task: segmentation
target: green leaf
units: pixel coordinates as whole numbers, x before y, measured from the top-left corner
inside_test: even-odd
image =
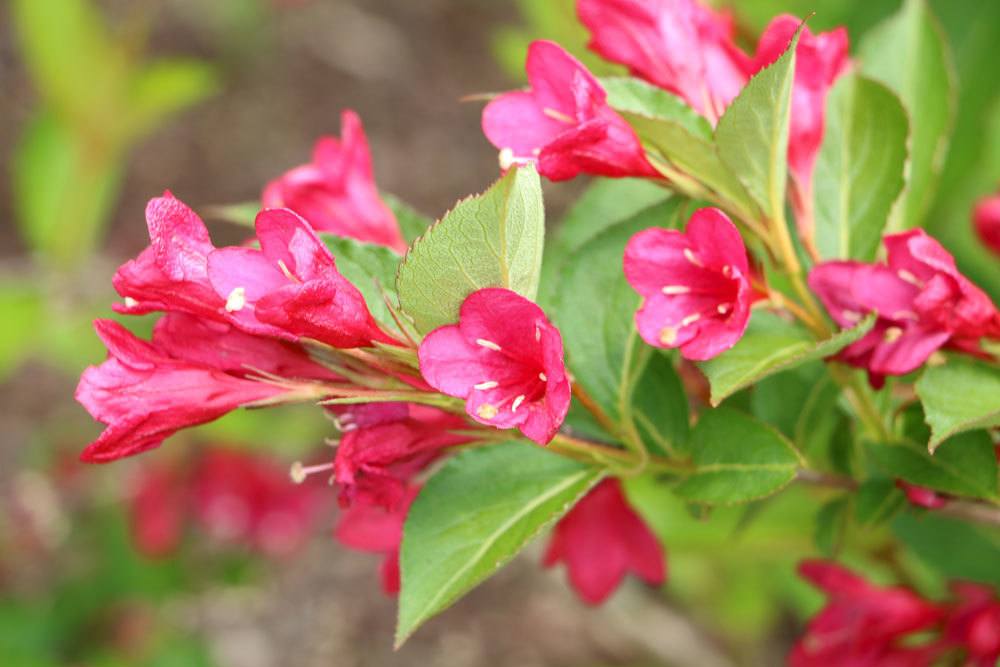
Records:
[[[899,230],[919,225],[931,204],[945,156],[954,114],[956,88],[951,55],[938,23],[924,0],[906,0],[899,11],[867,34],[860,47],[862,70],[865,74],[884,83],[900,97],[909,114],[910,124],[908,183],[889,220],[889,230]]]
[[[963,521],[950,519],[931,513],[923,513],[919,517],[911,512],[900,514],[892,523],[893,531],[918,557],[950,579],[959,579],[986,582],[1000,588],[1000,569],[996,566],[1000,561],[1000,533],[975,526]]]
[[[505,287],[533,300],[538,289],[544,238],[544,213],[539,176],[532,166],[513,168],[486,192],[463,200],[413,243],[399,268],[396,284],[402,308],[413,320],[418,331],[425,334],[437,327],[457,321],[460,305],[469,294],[486,287]]]
[[[417,211],[408,204],[392,194],[383,192],[381,198],[394,214],[403,236],[407,243],[411,243],[426,231],[433,224],[433,220]]]
[[[719,408],[703,413],[691,434],[691,448],[695,472],[675,488],[676,493],[687,500],[709,504],[732,504],[756,500],[775,493],[792,481],[802,460],[790,442],[775,429],[747,415],[728,408]]]
[[[465,451],[448,461],[426,484],[411,507],[405,524],[400,557],[402,589],[400,594],[396,642],[397,648],[423,623],[448,607],[507,562],[544,528],[558,519],[601,478],[601,471],[522,442],[508,443]]]
[[[560,289],[553,318],[562,333],[568,363],[578,382],[611,418],[618,421],[622,413],[622,402],[642,368],[633,362],[632,355],[642,344],[635,329],[634,316],[640,301],[638,294],[627,284],[622,269],[624,249],[632,234],[652,226],[670,226],[679,209],[679,200],[671,199],[647,209],[584,244],[566,265],[560,280]]]
[[[254,229],[256,216],[263,209],[259,200],[249,201],[229,204],[209,205],[200,210],[201,216],[207,220],[217,220],[248,227]]]
[[[872,443],[868,450],[886,473],[911,483],[952,494],[991,499],[997,499],[997,461],[991,438],[983,431],[961,433],[949,439],[932,456],[923,445],[908,439],[892,443]]]
[[[855,517],[858,523],[863,526],[875,526],[887,521],[897,514],[906,504],[905,496],[895,485],[893,479],[882,477],[876,477],[864,481],[859,487],[855,495]]]
[[[385,301],[385,295],[395,302],[394,282],[400,259],[399,255],[384,245],[367,243],[350,238],[324,234],[319,235],[334,256],[337,267],[341,274],[360,290],[372,314],[379,321],[390,325],[393,321]]]
[[[694,136],[707,141],[712,140],[712,128],[708,121],[679,97],[663,89],[639,79],[630,77],[606,77],[599,80],[607,92],[607,104],[620,113],[626,112],[652,119],[671,121],[678,124]]]
[[[916,391],[922,402],[928,424],[933,432],[928,446],[932,452],[944,440],[957,433],[967,430],[1000,426],[1000,369],[987,363],[963,357],[951,356],[944,365],[927,367],[916,384]]]
[[[814,540],[819,551],[827,558],[833,558],[840,548],[847,527],[848,511],[850,504],[849,499],[845,497],[840,497],[832,500],[823,505],[817,513],[814,534]]]
[[[44,328],[45,304],[42,294],[33,286],[20,284],[12,280],[4,280],[0,285],[0,319],[4,324],[0,331],[0,382],[13,371],[33,352],[38,344],[38,332]]]
[[[821,258],[871,260],[878,246],[891,206],[902,190],[908,128],[907,115],[897,97],[882,84],[856,75],[840,77],[829,96],[823,142],[818,156],[814,174],[815,204],[815,244]]]
[[[710,381],[712,405],[718,405],[727,397],[767,376],[803,363],[832,355],[865,335],[874,324],[874,317],[870,316],[853,328],[839,331],[823,341],[817,341],[803,328],[766,311],[754,311],[745,335],[733,348],[713,359],[698,365]]]
[[[740,180],[768,218],[774,221],[784,221],[785,193],[787,174],[787,156],[792,85],[795,69],[795,52],[799,37],[798,30],[788,48],[774,63],[756,74],[733,101],[720,119],[716,129],[715,138],[721,160]]]
[[[692,132],[683,123],[661,118],[654,118],[626,111],[621,113],[637,134],[650,155],[655,167],[657,157],[674,165],[681,171],[699,181],[732,202],[751,209],[755,206],[740,181],[722,161],[712,139]]]
[[[131,137],[138,137],[154,129],[165,122],[173,115],[197,103],[216,92],[219,86],[219,80],[215,68],[205,62],[189,59],[172,59],[158,61],[146,65],[131,77],[128,100],[125,104],[123,121]]]
[[[625,402],[628,416],[649,449],[657,454],[675,456],[686,451],[689,432],[689,419],[688,400],[680,379],[674,368],[670,355],[652,348],[645,348],[649,358]]]

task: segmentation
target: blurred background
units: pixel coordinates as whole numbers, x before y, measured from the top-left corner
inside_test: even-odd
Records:
[[[379,591],[376,556],[346,551],[331,539],[337,504],[330,489],[285,484],[292,460],[320,458],[332,425],[312,408],[235,413],[215,423],[177,435],[158,451],[108,466],[83,466],[75,458],[100,429],[71,398],[80,371],[105,357],[90,321],[111,315],[113,270],[148,244],[143,212],[145,201],[167,189],[206,215],[216,243],[239,242],[246,228],[211,218],[224,206],[254,202],[265,182],[306,159],[317,136],[338,133],[340,109],[357,109],[369,135],[379,187],[435,218],[462,196],[482,190],[497,174],[496,154],[479,132],[479,102],[461,103],[462,96],[518,86],[526,43],[540,37],[559,40],[603,74],[612,70],[584,52],[585,36],[566,0],[12,0],[0,5],[0,341],[0,665],[212,666],[567,665],[778,665],[819,597],[793,577],[794,562],[813,553],[812,511],[790,491],[754,511],[762,516],[745,528],[744,515],[720,512],[710,524],[649,491],[663,524],[655,526],[667,545],[671,579],[662,593],[629,584],[601,609],[586,608],[563,586],[562,573],[539,570],[540,552],[531,550],[393,654],[390,646],[396,604]],[[994,48],[1000,41],[1000,4],[994,0],[931,1],[952,46],[960,88],[954,134],[929,226],[956,255],[965,271],[982,282],[996,270],[971,238],[968,213],[974,199],[992,191],[1000,178],[1000,78]],[[813,31],[846,24],[853,42],[899,6],[899,0],[735,0],[729,3],[748,45],[775,13],[815,14]],[[555,221],[584,183],[547,186],[548,211]],[[939,586],[932,555],[917,548],[928,587]],[[927,527],[892,529],[927,542]],[[131,318],[138,331],[152,324]]]

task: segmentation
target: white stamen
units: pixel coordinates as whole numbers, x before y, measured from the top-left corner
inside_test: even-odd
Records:
[[[570,116],[552,108],[548,107],[544,107],[542,110],[543,114],[555,120],[569,124],[575,124],[576,121]]]
[[[501,149],[498,156],[499,166],[502,171],[508,171],[515,163],[515,158],[513,150],[509,146]]]
[[[485,381],[474,385],[474,388],[478,390],[487,390],[495,388],[498,386],[498,382],[494,381]]]
[[[477,344],[483,347],[497,352],[501,351],[501,347],[497,344],[491,341],[481,338],[476,340]]]
[[[860,321],[862,317],[861,313],[854,311],[844,309],[842,313],[843,318],[849,322],[855,323]]]
[[[497,407],[487,403],[483,403],[477,408],[476,412],[479,417],[483,419],[490,420],[496,417],[498,413]]]
[[[663,345],[670,346],[676,342],[678,331],[676,327],[664,327],[660,332],[659,340]]]
[[[893,343],[899,339],[903,335],[903,330],[898,327],[890,327],[886,329],[884,336],[885,343]]]
[[[536,342],[540,341],[541,335],[541,331],[540,327],[536,324],[535,331],[535,338]]]
[[[518,395],[514,400],[511,407],[511,412],[516,412],[518,408],[526,398],[525,395]]]
[[[724,315],[728,312],[730,308],[729,304],[726,304],[722,303],[724,304],[719,304],[717,307],[717,312],[720,314]]]
[[[696,313],[686,317],[681,320],[681,327],[687,326],[699,320],[700,318],[700,314]]]
[[[902,310],[896,311],[892,314],[892,319],[906,319],[915,321],[919,320],[919,316],[915,312],[906,310]]]
[[[731,277],[733,269],[730,265],[726,265],[722,268],[722,272],[725,277]]]
[[[915,286],[919,287],[923,287],[924,283],[917,278],[914,274],[909,271],[905,269],[901,269],[897,271],[897,275],[903,280]]]
[[[667,285],[661,288],[662,293],[668,295],[680,295],[689,293],[691,291],[690,287],[685,286],[681,285]]]
[[[279,259],[277,262],[279,268],[286,278],[296,283],[300,282],[291,272],[286,265],[283,260]]]
[[[296,484],[300,484],[304,482],[308,476],[312,474],[333,469],[333,463],[320,464],[312,466],[305,466],[299,461],[292,463],[289,473],[291,480]]]
[[[246,304],[246,292],[244,287],[236,287],[229,293],[225,306],[225,310],[228,312],[237,312],[243,309]]]
[[[124,297],[124,303],[126,307],[131,308],[138,306],[138,301],[131,297]]]
[[[683,250],[683,254],[687,261],[696,266],[700,267],[704,266],[691,249],[686,248]]]
[[[543,382],[547,382],[547,377],[545,373],[543,372],[539,372],[538,376],[541,381]]]
[[[537,147],[532,149],[532,155],[536,157],[540,155],[541,149],[542,148]]]

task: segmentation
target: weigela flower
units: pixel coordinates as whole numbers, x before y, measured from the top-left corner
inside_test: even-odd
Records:
[[[799,573],[828,596],[827,604],[809,623],[805,634],[795,646],[789,658],[791,667],[878,667],[893,665],[914,667],[931,664],[941,651],[940,646],[931,645],[915,646],[904,642],[908,635],[931,628],[941,620],[944,611],[907,589],[899,587],[878,587],[836,564],[822,561],[805,561],[799,567]]]
[[[429,334],[420,345],[418,353],[421,373],[430,385],[445,394],[465,399],[467,413],[477,422],[503,429],[517,427],[527,438],[544,445],[556,434],[566,415],[571,399],[570,382],[565,369],[561,335],[537,305],[514,292],[503,288],[479,289],[467,297],[461,306],[458,323],[440,327]]]
[[[608,60],[628,66],[632,73],[681,97],[691,106],[714,124],[746,83],[752,70],[750,58],[733,43],[733,25],[729,15],[717,13],[696,0],[577,0],[577,11],[581,21],[591,32],[590,48]]]
[[[927,509],[939,509],[947,504],[947,498],[943,495],[931,489],[921,486],[908,483],[902,480],[896,480],[896,486],[903,491],[908,501],[913,505]]]
[[[249,333],[291,339],[310,338],[338,348],[369,346],[375,341],[390,343],[395,342],[381,330],[368,310],[361,292],[338,272],[332,254],[305,221],[287,209],[269,209],[259,212],[255,225],[260,248],[230,247],[214,251],[208,259],[208,276],[217,294],[223,297],[226,311],[234,324]]]
[[[983,198],[976,204],[973,214],[974,225],[977,233],[985,246],[995,254],[1000,255],[1000,194]]]
[[[750,273],[746,250],[739,232],[725,214],[714,208],[702,208],[692,215],[684,232],[659,228],[651,228],[638,233],[630,239],[624,254],[624,272],[629,283],[643,298],[643,304],[636,314],[636,322],[640,335],[648,344],[663,348],[679,348],[685,358],[693,360],[709,359],[732,347],[744,334],[749,319],[751,298]]]
[[[792,95],[788,155],[790,174],[800,192],[799,200],[811,202],[813,168],[822,142],[825,124],[825,111],[827,94],[836,80],[848,67],[848,37],[845,27],[838,28],[826,33],[814,34],[807,26],[803,26],[796,52],[796,64]],[[758,71],[774,62],[787,48],[795,32],[802,23],[801,19],[790,15],[781,15],[772,20],[760,38],[753,63],[753,70]]]
[[[515,163],[536,162],[540,173],[553,181],[569,179],[581,173],[617,177],[658,175],[646,160],[638,138],[621,116],[607,106],[605,89],[583,65],[558,45],[547,41],[536,41],[530,45],[525,63],[531,90],[508,92],[492,100],[483,110],[482,127],[488,140],[501,151],[501,164],[505,169]]]
[[[1000,315],[987,295],[959,272],[951,255],[934,239],[921,230],[885,236],[887,263],[866,264],[853,261],[838,261],[819,264],[809,274],[809,284],[818,295],[833,319],[843,327],[855,326],[868,312],[878,313],[876,325],[866,336],[844,349],[839,356],[845,362],[868,370],[874,385],[880,386],[883,376],[906,374],[920,367],[933,352],[946,345],[966,352],[983,354],[977,350],[982,337],[1000,338]]]
[[[343,545],[356,550],[384,554],[380,570],[383,591],[388,595],[398,594],[400,587],[399,549],[402,538],[403,527],[409,507],[419,491],[419,487],[411,486],[404,493],[403,500],[390,511],[381,506],[361,502],[355,503],[342,511],[335,530],[335,537]]]
[[[133,478],[129,510],[130,533],[134,544],[139,552],[151,558],[165,557],[175,552],[181,542],[185,521],[185,506],[186,500],[182,475],[178,466],[158,462],[143,466]]]
[[[125,300],[125,304],[115,304],[115,310],[128,314],[142,314],[156,311],[173,310],[219,319],[224,311],[225,299],[218,296],[208,279],[207,256],[215,249],[204,224],[194,211],[167,192],[162,197],[151,199],[146,208],[146,217],[151,243],[136,259],[127,262],[119,268],[113,279],[114,287]]]
[[[572,585],[582,599],[592,605],[600,604],[615,590],[624,578],[630,572],[652,585],[659,585],[665,580],[666,570],[664,553],[656,537],[627,501],[618,480],[612,478],[600,482],[563,517],[555,527],[543,561],[547,567],[564,561]]]
[[[340,501],[342,506],[348,506],[358,498],[366,504],[380,505],[391,511],[404,500],[409,480],[439,456],[443,449],[467,442],[468,438],[451,433],[449,429],[460,429],[467,423],[461,418],[427,406],[409,405],[406,413],[401,417],[363,426],[354,421],[339,441],[333,466],[335,481],[341,486]]]
[[[401,253],[405,251],[407,246],[394,215],[380,197],[374,181],[372,162],[368,144],[360,119],[354,111],[346,110],[341,114],[342,139],[324,137],[318,140],[313,151],[312,162],[295,168],[268,184],[261,195],[264,208],[288,208],[300,215],[316,230],[387,246]]]
[[[992,588],[984,585],[967,582],[954,582],[951,587],[958,600],[951,608],[945,624],[944,633],[945,641],[964,648],[968,662],[963,664],[979,667],[994,667],[1000,659],[1000,599]]]
[[[76,398],[94,418],[108,425],[101,436],[84,450],[80,459],[89,462],[104,462],[135,454],[156,447],[166,438],[180,429],[212,421],[238,407],[278,396],[290,389],[248,379],[213,367],[172,357],[160,347],[137,338],[118,323],[110,320],[96,320],[95,328],[110,353],[107,361],[84,371],[76,391]]]

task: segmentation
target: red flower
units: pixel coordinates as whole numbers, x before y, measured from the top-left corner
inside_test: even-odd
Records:
[[[651,228],[638,233],[629,241],[624,254],[624,271],[629,284],[644,297],[642,306],[636,314],[636,324],[642,338],[651,345],[663,348],[679,348],[685,358],[696,360],[709,359],[732,347],[743,335],[749,319],[751,295],[747,254],[739,232],[725,214],[714,208],[702,208],[692,215],[684,232],[659,228]]]
[[[951,644],[964,647],[969,660],[968,664],[977,667],[994,667],[1000,659],[1000,600],[993,589],[984,585],[965,582],[954,582],[951,587],[959,602],[950,609],[944,632],[945,640]]]
[[[88,446],[81,455],[82,461],[104,462],[135,454],[156,447],[167,437],[181,429],[211,421],[240,406],[275,397],[290,390],[272,385],[247,379],[206,365],[172,357],[159,346],[140,340],[119,324],[109,320],[97,320],[94,326],[109,351],[109,359],[99,366],[93,366],[84,371],[76,391],[76,398],[94,418],[108,425],[99,438]]]
[[[208,279],[207,257],[214,249],[204,223],[190,208],[167,192],[163,196],[150,200],[145,211],[151,244],[134,260],[128,261],[119,268],[113,279],[114,287],[125,300],[125,304],[115,304],[115,311],[130,314],[142,314],[155,311],[172,310],[187,312],[206,317],[221,319],[225,301],[216,294]]]
[[[808,27],[803,27],[796,51],[796,63],[790,122],[788,155],[790,174],[797,191],[793,199],[797,209],[797,218],[808,235],[811,231],[812,174],[817,156],[822,143],[825,124],[826,95],[836,80],[848,67],[848,36],[845,28],[841,27],[823,34],[813,34]],[[772,20],[759,40],[752,70],[758,71],[774,62],[787,48],[795,32],[803,22],[793,15],[782,15]]]
[[[442,326],[430,333],[421,344],[418,352],[421,372],[430,385],[445,394],[465,399],[468,414],[478,422],[499,428],[519,428],[526,437],[540,444],[549,442],[562,424],[568,410],[571,396],[569,380],[565,370],[561,335],[537,305],[512,291],[500,288],[485,288],[470,294],[462,304],[458,324]]]
[[[921,486],[909,483],[902,480],[896,480],[896,486],[903,491],[906,496],[908,501],[913,505],[927,509],[939,509],[947,503],[947,498],[931,489]]]
[[[132,490],[130,506],[130,531],[136,547],[140,553],[152,558],[165,557],[177,550],[182,538],[186,512],[183,479],[178,468],[174,465],[158,462],[143,466],[132,481]]]
[[[506,93],[492,100],[483,110],[482,125],[485,135],[501,152],[501,162],[505,169],[512,163],[537,162],[540,173],[552,180],[567,180],[581,173],[616,177],[631,176],[657,176],[656,172],[648,163],[638,139],[626,122],[606,104],[606,91],[583,65],[558,45],[547,41],[535,41],[529,48],[525,67],[532,89]]]
[[[268,209],[259,213],[255,222],[260,248],[230,247],[217,250],[209,257],[208,272],[212,287],[226,300],[225,308],[234,324],[249,333],[290,339],[311,338],[339,348],[369,346],[375,341],[391,343],[392,339],[382,332],[368,310],[362,295],[336,268],[333,256],[304,220],[286,209]]]
[[[359,425],[348,430],[340,440],[333,466],[335,480],[341,486],[340,501],[342,506],[349,506],[356,498],[365,504],[381,505],[390,511],[405,499],[409,479],[438,457],[443,449],[466,442],[468,438],[450,433],[448,429],[461,429],[465,423],[461,418],[426,406],[410,405],[407,413],[400,417],[369,425]]]
[[[601,604],[618,586],[629,571],[653,586],[665,581],[666,569],[663,550],[655,536],[628,503],[617,479],[606,479],[597,485],[562,518],[556,526],[544,557],[544,565],[549,568],[562,560],[566,565],[571,584],[583,600],[590,604]]]
[[[973,216],[975,228],[984,245],[994,253],[1000,256],[1000,194],[980,199],[974,210]]]
[[[714,124],[743,87],[752,71],[750,58],[732,42],[733,28],[730,16],[716,12],[694,0],[577,0],[577,10],[581,21],[590,31],[592,36],[589,47],[608,60],[628,66],[632,73],[681,97],[691,106]]]
[[[363,503],[356,503],[343,510],[335,531],[335,536],[343,545],[356,550],[383,554],[384,558],[380,569],[383,591],[389,595],[396,595],[400,590],[399,549],[404,524],[409,507],[419,491],[419,487],[408,487],[402,501],[390,511],[380,506]]]
[[[976,354],[981,337],[1000,338],[1000,316],[988,296],[958,271],[951,255],[934,239],[921,230],[885,236],[884,240],[888,253],[887,264],[867,264],[851,261],[828,262],[817,265],[809,274],[809,284],[818,295],[833,319],[842,326],[854,326],[868,311],[879,314],[875,327],[865,337],[846,348],[838,356],[847,363],[867,369],[874,385],[879,386],[882,376],[906,374],[921,366],[933,352],[945,345]]]
[[[288,208],[300,215],[316,230],[387,246],[403,253],[407,246],[393,213],[381,199],[374,181],[371,156],[361,122],[355,111],[345,110],[341,114],[342,141],[330,136],[318,140],[314,148],[312,162],[292,169],[267,185],[263,192],[262,203],[265,208]]]
[[[820,561],[805,561],[799,567],[800,574],[828,595],[828,603],[809,623],[805,634],[795,646],[789,658],[791,667],[882,667],[886,665],[904,667],[929,666],[941,651],[941,646],[902,644],[907,635],[930,628],[941,619],[942,610],[907,589],[898,587],[887,588],[877,587],[836,564]]]

